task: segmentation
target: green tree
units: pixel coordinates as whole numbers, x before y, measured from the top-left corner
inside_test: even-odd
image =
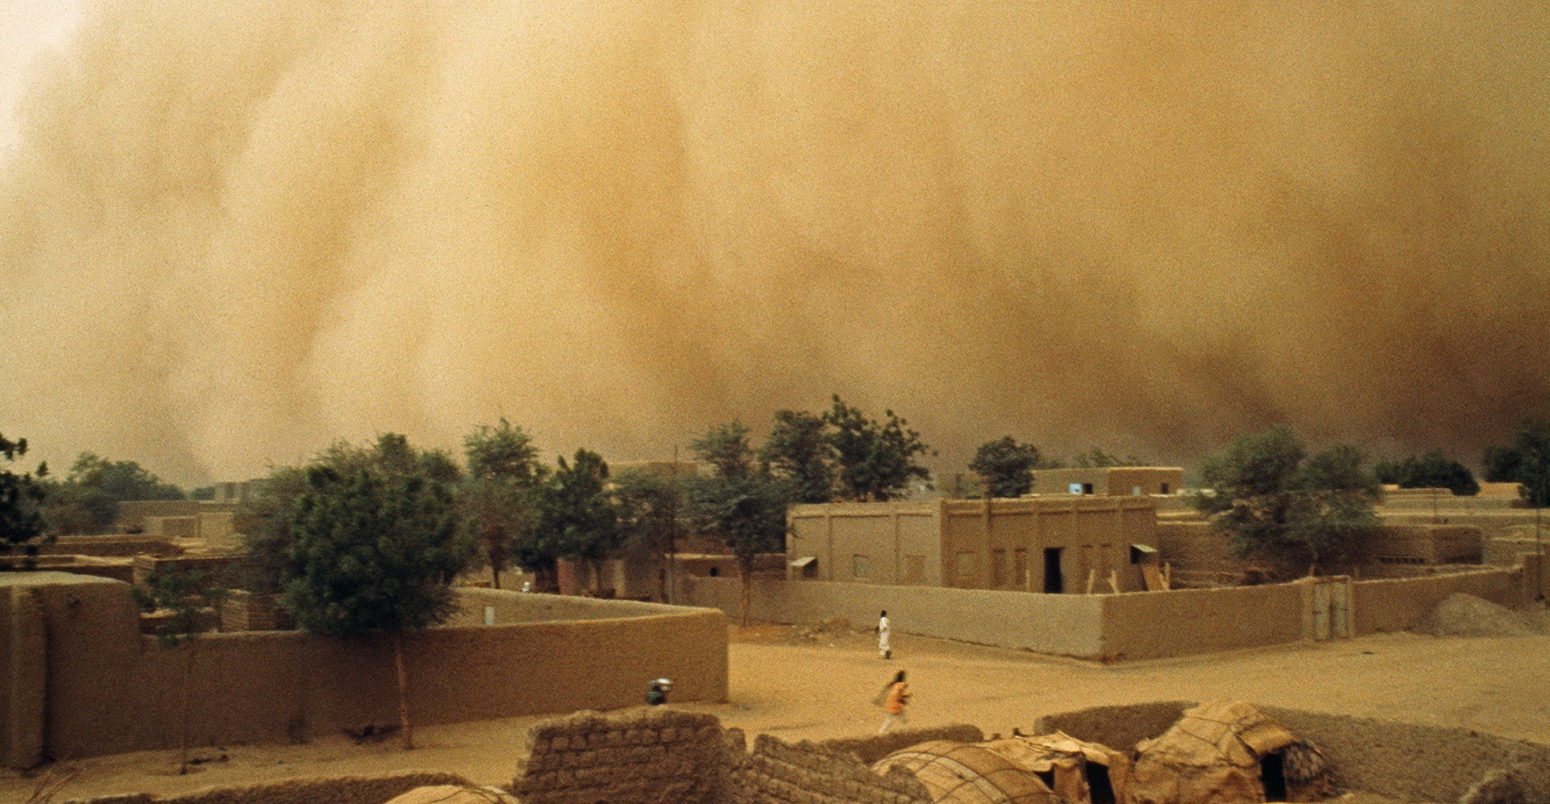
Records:
[[[1285,426],[1278,425],[1261,432],[1239,436],[1221,453],[1206,457],[1200,470],[1206,487],[1194,500],[1199,510],[1213,515],[1212,528],[1229,536],[1229,546],[1237,555],[1258,555],[1285,565],[1305,561],[1312,575],[1320,564],[1355,558],[1377,523],[1373,507],[1379,493],[1376,480],[1362,468],[1362,455],[1352,447],[1339,444],[1308,459],[1301,441]]]
[[[1012,436],[1008,435],[999,439],[981,444],[968,468],[978,475],[984,483],[986,496],[996,498],[1008,498],[1019,497],[1031,491],[1033,481],[1033,470],[1040,466],[1040,451],[1035,445],[1017,442]]]
[[[49,484],[43,514],[52,532],[64,534],[105,532],[116,521],[121,502],[131,500],[175,500],[184,498],[183,492],[176,486],[166,483],[134,461],[110,461],[90,452],[83,452],[77,458],[63,481]]]
[[[163,567],[148,575],[144,586],[131,587],[132,596],[138,607],[146,613],[164,611],[170,615],[159,624],[156,634],[158,642],[163,649],[182,649],[184,661],[179,710],[179,775],[188,774],[189,719],[193,672],[199,642],[196,636],[206,630],[207,612],[220,604],[226,593],[224,589],[209,583],[204,574],[196,570],[179,571]]]
[[[748,428],[737,421],[713,427],[689,445],[693,454],[714,469],[710,475],[692,477],[685,483],[690,520],[699,530],[720,536],[738,560],[742,586],[741,603],[741,623],[747,625],[751,598],[751,578],[755,559],[759,554],[784,550],[786,504],[783,484],[754,462],[754,453],[748,442]]]
[[[25,569],[34,568],[39,543],[51,537],[45,536],[45,523],[40,507],[47,493],[41,479],[47,475],[47,466],[41,463],[35,473],[15,472],[8,468],[0,472],[0,569],[14,568],[10,558],[12,550],[19,547],[24,551],[24,558],[16,566]],[[0,453],[9,465],[26,453],[28,446],[25,438],[12,441],[0,434]]]
[[[771,433],[758,451],[759,459],[772,476],[789,485],[788,498],[795,503],[827,503],[835,499],[835,451],[828,434],[825,420],[818,415],[802,411],[780,410],[775,413]]]
[[[408,468],[403,462],[389,462],[377,470],[356,466],[342,471],[327,465],[312,465],[306,472],[307,487],[294,504],[288,562],[283,577],[283,605],[300,627],[312,633],[337,637],[376,636],[392,639],[403,746],[413,748],[404,645],[404,633],[442,622],[457,609],[450,583],[468,564],[474,547],[458,537],[454,499],[446,481]]]
[[[907,495],[912,480],[930,481],[930,472],[915,459],[930,452],[915,430],[909,428],[907,421],[886,410],[887,421],[878,422],[868,418],[858,409],[848,405],[835,394],[830,412],[824,414],[823,421],[832,428],[829,439],[837,457],[840,496],[857,501],[886,501]]]
[[[536,525],[539,494],[547,470],[538,460],[538,451],[529,434],[502,418],[497,426],[481,425],[463,439],[469,475],[463,481],[459,495],[465,526],[478,542],[484,558],[491,569],[494,588],[500,589],[500,573],[510,564],[514,543],[520,538],[530,538]]]
[[[644,468],[634,468],[619,472],[613,479],[613,492],[619,514],[619,524],[624,538],[622,549],[626,552],[664,558],[670,574],[679,530],[679,518],[684,509],[683,494],[683,479]],[[670,602],[670,576],[659,576],[659,599]]]
[[[1514,445],[1507,447],[1491,447],[1486,450],[1487,479],[1496,482],[1515,482],[1520,484],[1520,494],[1530,507],[1539,508],[1550,505],[1550,418],[1528,418],[1521,423],[1515,435]]]
[[[570,463],[560,456],[557,470],[553,472],[540,497],[538,529],[557,557],[587,562],[591,570],[593,591],[601,591],[602,563],[617,550],[621,542],[617,511],[607,488],[608,468],[600,454],[579,448]]]
[[[234,517],[234,527],[243,537],[245,552],[239,571],[240,585],[250,591],[263,594],[280,592],[293,538],[296,508],[301,498],[310,491],[308,473],[310,468],[326,467],[342,475],[360,470],[384,479],[420,476],[446,484],[457,482],[462,472],[445,452],[437,450],[420,451],[412,447],[403,434],[385,433],[368,445],[356,445],[343,440],[334,442],[317,454],[306,467],[292,466],[274,467],[249,498],[239,505]]]
[[[1448,488],[1455,495],[1473,495],[1478,493],[1480,488],[1470,471],[1462,464],[1448,457],[1440,450],[1435,449],[1421,456],[1411,456],[1397,461],[1378,461],[1373,467],[1379,482],[1396,485],[1402,488]]]

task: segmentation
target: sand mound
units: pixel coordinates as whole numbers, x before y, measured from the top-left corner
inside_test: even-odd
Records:
[[[1439,636],[1502,636],[1525,635],[1543,632],[1543,618],[1536,618],[1468,594],[1454,593],[1439,604],[1417,630]]]

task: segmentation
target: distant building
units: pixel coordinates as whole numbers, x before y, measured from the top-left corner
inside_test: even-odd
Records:
[[[1169,467],[1116,466],[1111,467],[1044,469],[1035,471],[1032,493],[1042,495],[1084,495],[1117,496],[1170,495],[1178,493],[1183,486],[1184,472],[1182,468]]]
[[[788,510],[787,577],[793,579],[1062,593],[1137,591],[1148,588],[1145,566],[1156,567],[1155,506],[1152,498],[1084,497],[1067,496],[966,501],[942,499],[928,502],[850,503],[793,506]]]

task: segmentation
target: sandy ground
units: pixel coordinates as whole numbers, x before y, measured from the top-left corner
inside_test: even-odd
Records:
[[[977,725],[988,734],[1028,726],[1041,714],[1114,703],[1231,698],[1294,708],[1469,729],[1550,745],[1550,635],[1438,637],[1404,633],[1212,656],[1106,666],[894,633],[894,660],[879,659],[869,633],[808,633],[781,625],[731,629],[729,702],[718,704],[677,704],[680,708],[716,714],[725,725],[793,740],[865,735],[878,727],[879,711],[868,701],[895,670],[907,669],[914,694],[910,725],[925,726],[957,722]],[[417,728],[417,749],[400,751],[394,738],[361,744],[339,735],[299,745],[237,745],[196,750],[198,773],[176,775],[176,751],[152,751],[93,758],[52,767],[72,777],[54,801],[130,792],[172,794],[206,787],[299,777],[382,774],[417,769],[453,772],[480,783],[509,783],[529,726],[543,718],[516,718]],[[0,802],[23,802],[39,782],[39,774],[0,771]]]

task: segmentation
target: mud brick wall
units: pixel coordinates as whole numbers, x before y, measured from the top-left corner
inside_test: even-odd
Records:
[[[959,724],[936,727],[900,729],[883,734],[859,738],[822,740],[819,745],[826,749],[855,755],[862,763],[869,765],[896,751],[927,741],[946,740],[967,743],[977,743],[985,740],[983,732],[976,726]]]
[[[642,708],[607,717],[590,711],[535,726],[530,735],[531,752],[519,762],[511,790],[526,804],[598,804],[602,802],[672,802],[716,804],[729,800],[729,753],[726,735],[715,716],[659,708]]]
[[[756,736],[753,750],[735,775],[739,804],[930,804],[930,792],[912,774],[895,768],[885,777],[874,773],[856,755],[809,742],[788,744],[768,735]]]
[[[424,771],[413,771],[384,777],[346,777],[286,780],[255,785],[210,788],[202,791],[164,797],[147,794],[135,794],[70,800],[64,804],[379,804],[418,787],[442,785],[473,787],[472,783],[454,774]]]

